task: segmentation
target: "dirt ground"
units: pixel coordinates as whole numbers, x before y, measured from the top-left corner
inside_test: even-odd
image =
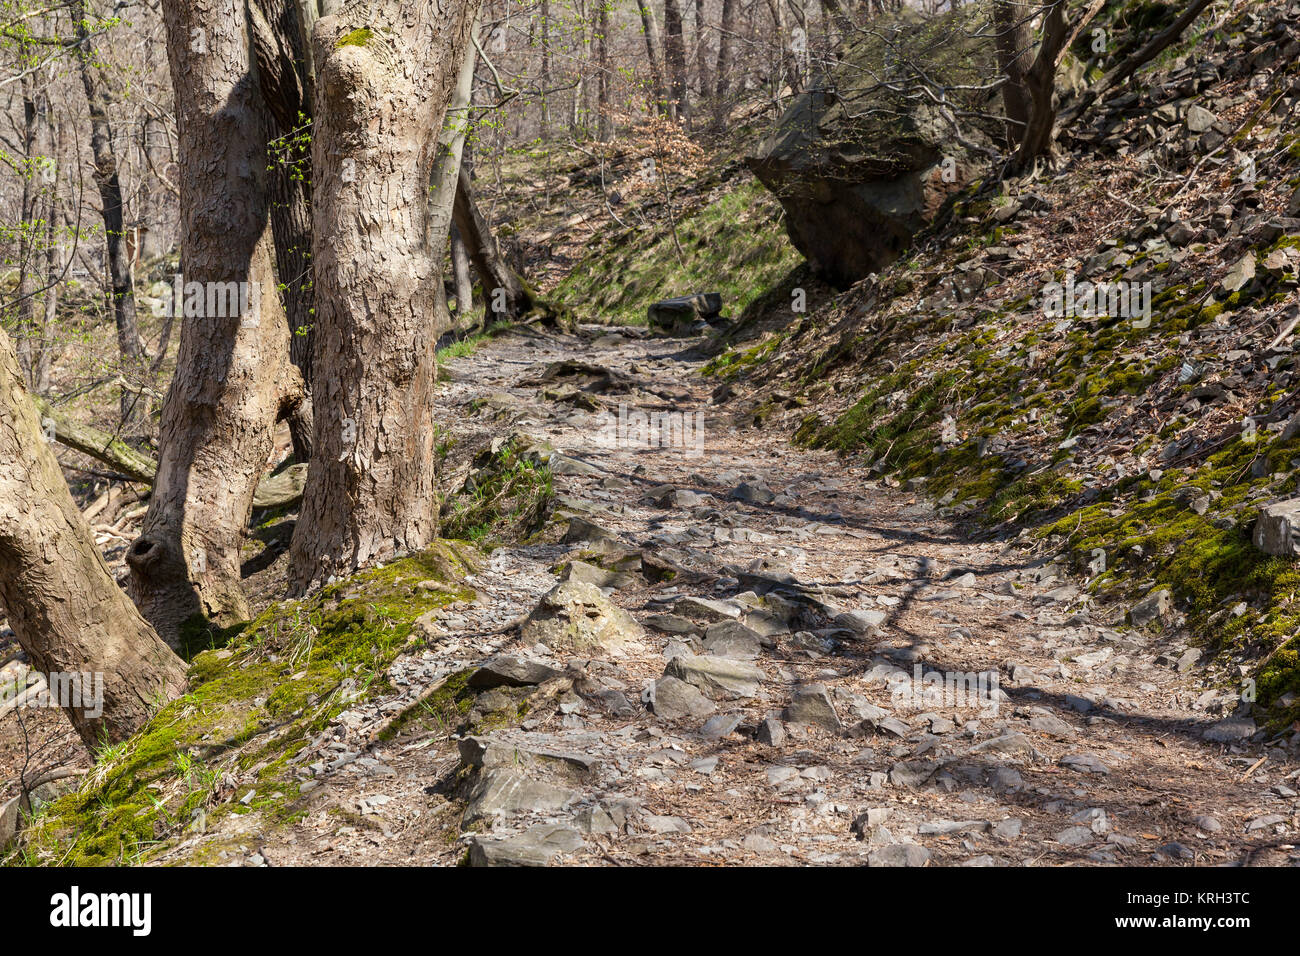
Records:
[[[458,440],[481,443],[485,435],[521,432],[550,442],[564,457],[554,481],[559,504],[680,570],[671,582],[634,575],[607,594],[648,627],[621,652],[577,658],[521,643],[519,623],[556,583],[555,568],[590,551],[590,544],[541,543],[497,549],[471,583],[480,597],[443,612],[437,646],[398,658],[389,675],[401,692],[347,711],[303,758],[307,811],[288,827],[236,815],[155,859],[161,863],[193,859],[197,849],[228,865],[348,864],[447,864],[470,860],[590,864],[1063,865],[1296,865],[1300,762],[1286,736],[1271,741],[1234,714],[1238,690],[1202,686],[1194,659],[1175,631],[1126,627],[1123,608],[1095,606],[1062,569],[1024,540],[979,540],[935,513],[930,504],[828,454],[800,449],[760,429],[735,427],[713,408],[686,341],[592,330],[570,337],[508,335],[451,364],[441,399]],[[444,677],[502,652],[545,663],[575,679],[570,690],[532,707],[524,721],[469,745],[435,723],[414,726],[386,744],[366,745],[374,726]],[[672,658],[708,650],[759,669],[751,684],[694,700],[695,716],[672,712],[661,679]],[[723,602],[702,613],[772,624],[771,610],[796,606],[786,628],[778,621],[754,658],[713,644],[707,621],[680,635],[656,629],[696,597]],[[703,446],[645,447],[609,431],[622,412],[703,413]],[[570,359],[613,370],[614,382],[565,398],[536,380],[547,364]],[[465,817],[467,790],[504,751],[512,768],[502,812]],[[925,694],[942,676],[987,677],[979,698]]]

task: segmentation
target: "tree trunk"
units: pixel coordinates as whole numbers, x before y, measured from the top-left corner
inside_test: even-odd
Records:
[[[428,189],[441,125],[478,8],[475,0],[448,0],[443,4],[374,0],[351,4],[317,22],[312,40],[317,73],[314,145],[313,255],[318,293],[314,378],[315,441],[304,502],[291,544],[291,583],[296,592],[380,560],[423,548],[436,533],[438,511],[432,392],[436,377],[436,333],[430,318],[441,281],[441,260],[428,245]]]
[[[1105,0],[1093,0],[1080,15],[1072,28],[1066,18],[1064,1],[1050,5],[1044,18],[1040,46],[1032,65],[1025,76],[1025,87],[1029,95],[1029,114],[1018,147],[1009,164],[1011,172],[1023,172],[1039,157],[1051,157],[1054,145],[1057,108],[1055,78],[1062,54],[1105,4]]]
[[[705,0],[695,0],[695,26],[696,30],[695,59],[699,95],[704,100],[712,95],[712,81],[709,68],[707,35],[707,26],[705,12]]]
[[[310,401],[312,338],[314,303],[311,262],[310,70],[297,0],[257,0],[249,7],[252,25],[252,44],[261,96],[271,119],[269,135],[272,146],[268,174],[272,231],[278,287],[290,331],[290,358],[303,378],[306,402]],[[307,463],[311,456],[310,414],[288,417],[296,460]]]
[[[660,45],[657,26],[652,9],[648,6],[648,0],[636,0],[642,22],[644,38],[651,72],[653,104],[654,111],[662,113],[668,112],[669,106],[658,52]]]
[[[455,200],[470,119],[469,110],[472,97],[477,55],[471,43],[466,51],[457,74],[437,144],[437,152],[430,184],[431,198],[428,223],[429,243],[440,259],[447,249],[451,232]],[[478,25],[477,18],[472,29],[477,35]]]
[[[614,133],[610,99],[611,81],[609,70],[609,57],[610,5],[614,0],[598,0],[599,14],[596,41],[597,46],[598,94],[597,100],[598,126],[598,137],[601,142],[608,142]]]
[[[57,231],[62,215],[62,203],[60,198],[65,150],[65,125],[56,123],[51,139],[56,172],[51,187],[46,220],[43,316],[37,336],[38,347],[34,351],[31,377],[35,394],[43,394],[49,391],[54,336],[56,329],[58,305],[63,258]]]
[[[717,86],[714,110],[714,125],[717,130],[724,128],[730,112],[730,105],[728,100],[733,66],[733,44],[739,12],[739,0],[723,0],[717,69]]]
[[[451,232],[450,254],[453,271],[454,285],[457,302],[457,313],[455,317],[455,327],[460,334],[472,332],[482,324],[476,319],[473,304],[473,285],[471,277],[471,265],[468,251],[458,229],[453,224]]]
[[[37,671],[45,675],[52,688],[66,683],[49,679],[52,674],[74,679],[78,695],[58,701],[89,748],[123,740],[144,723],[161,704],[185,691],[185,668],[134,607],[114,581],[69,490],[24,389],[14,350],[7,335],[0,329],[0,601],[19,642]]]
[[[22,138],[24,169],[19,208],[21,227],[18,231],[16,327],[18,356],[28,385],[35,388],[34,372],[42,345],[39,339],[35,322],[39,248],[36,238],[41,232],[38,225],[42,195],[41,183],[48,168],[42,161],[47,158],[44,150],[48,125],[48,99],[44,90],[37,88],[34,76],[29,72],[23,75],[20,86],[23,110]],[[32,55],[30,45],[23,43],[18,47],[24,56]]]
[[[681,8],[677,0],[664,0],[665,67],[668,72],[674,111],[678,120],[689,126],[690,118],[690,107],[687,88],[687,77]]]
[[[994,24],[999,71],[1007,78],[1001,90],[1007,123],[1007,145],[1013,148],[1019,143],[1028,123],[1030,112],[1030,97],[1025,78],[1033,62],[1032,26],[1036,5],[1026,0],[994,0]]]
[[[251,65],[244,5],[234,0],[163,0],[168,53],[180,130],[182,253],[187,286],[202,290],[200,306],[182,322],[176,372],[162,409],[159,467],[141,537],[128,550],[133,595],[146,617],[169,644],[178,641],[180,625],[196,614],[222,625],[248,618],[249,608],[240,586],[240,554],[256,488],[272,447],[272,430],[280,410],[303,385],[289,361],[289,333],[275,288],[269,237],[266,177],[266,116]]]
[[[112,305],[125,384],[121,391],[121,412],[124,435],[138,437],[145,432],[149,409],[146,387],[147,363],[138,328],[131,264],[125,236],[125,212],[109,116],[110,97],[94,64],[94,52],[90,41],[85,0],[75,0],[72,11],[77,42],[76,53],[91,123],[91,146],[94,162],[93,177],[100,195],[106,242]]]
[[[540,14],[541,20],[539,29],[541,49],[541,68],[539,84],[541,90],[540,103],[540,137],[543,142],[549,139],[550,125],[549,87],[551,79],[550,28],[550,9],[549,0],[541,0]]]
[[[481,283],[484,300],[485,320],[508,322],[517,321],[535,313],[553,314],[549,306],[537,298],[530,288],[501,255],[488,223],[475,202],[473,188],[467,172],[462,166],[455,200],[454,219]]]

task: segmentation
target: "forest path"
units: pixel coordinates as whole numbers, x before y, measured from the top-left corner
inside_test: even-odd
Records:
[[[440,644],[399,659],[390,673],[403,692],[344,714],[335,738],[314,744],[320,756],[309,810],[298,824],[237,844],[255,863],[450,864],[466,856],[476,863],[955,865],[1295,865],[1300,807],[1295,759],[1248,739],[1254,725],[1231,719],[1235,695],[1201,688],[1165,635],[1129,629],[1095,606],[1057,566],[1013,542],[973,542],[926,503],[827,453],[794,447],[768,429],[736,429],[708,403],[713,384],[686,355],[691,341],[651,338],[632,330],[557,337],[509,335],[449,364],[450,383],[439,393],[457,439],[525,432],[562,452],[554,482],[560,507],[579,512],[636,551],[690,572],[656,584],[633,572],[605,594],[648,627],[623,652],[581,657],[522,642],[518,623],[558,581],[553,569],[581,554],[594,561],[592,544],[549,543],[498,549],[472,581],[480,599],[442,614]],[[531,697],[523,725],[499,729],[478,742],[459,741],[437,725],[367,749],[356,744],[375,723],[442,677],[502,652],[542,662],[579,680]],[[610,435],[622,404],[624,421],[639,412],[704,415],[702,447],[649,447]],[[954,676],[997,675],[980,700],[958,699]],[[609,369],[610,377],[587,370],[535,384],[548,364],[563,360]],[[481,694],[478,710],[511,703],[509,687]],[[938,675],[949,678],[942,699],[924,699]],[[663,681],[666,665],[685,681]]]

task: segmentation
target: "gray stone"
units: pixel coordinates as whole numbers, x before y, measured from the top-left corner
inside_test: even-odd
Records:
[[[1095,839],[1095,835],[1090,828],[1082,826],[1073,826],[1059,832],[1053,837],[1056,842],[1069,846],[1081,846],[1091,842]]]
[[[664,677],[675,677],[699,688],[707,695],[712,697],[723,696],[735,698],[753,697],[759,684],[766,675],[754,665],[747,662],[706,655],[673,657],[664,671]]]
[[[606,553],[615,550],[627,550],[627,544],[615,533],[587,519],[576,516],[571,518],[563,542],[567,544],[587,544],[590,549]]]
[[[505,816],[522,812],[555,812],[578,800],[580,796],[578,792],[532,779],[514,770],[498,768],[483,771],[470,794],[462,819],[462,825],[466,826],[477,820],[493,816]]]
[[[779,747],[784,744],[786,737],[784,728],[779,720],[772,718],[766,718],[759,725],[756,736],[759,742],[769,746]]]
[[[710,655],[743,660],[753,660],[759,657],[764,645],[760,635],[737,621],[727,621],[711,625],[706,630],[703,643],[704,650]]]
[[[1202,732],[1202,737],[1208,741],[1220,743],[1233,743],[1253,736],[1257,729],[1254,720],[1250,718],[1230,717],[1213,724]]]
[[[887,619],[886,612],[872,609],[843,612],[835,617],[834,622],[839,626],[851,631],[859,636],[879,636],[881,627]]]
[[[1193,105],[1188,108],[1184,121],[1188,130],[1192,133],[1199,134],[1207,132],[1217,121],[1215,114],[1198,105]]]
[[[993,826],[992,833],[997,838],[1008,841],[1018,839],[1022,833],[1023,825],[1023,821],[1019,818],[1007,818],[997,823]]]
[[[717,709],[716,705],[701,693],[698,688],[675,677],[661,677],[654,685],[653,708],[656,715],[666,720],[680,720],[688,717],[699,718],[713,714]]]
[[[731,491],[729,497],[745,502],[759,504],[768,504],[774,501],[777,496],[766,485],[758,484],[742,483]]]
[[[901,761],[893,765],[890,770],[888,779],[893,785],[903,787],[920,787],[930,779],[938,770],[941,765],[937,761],[923,760]]]
[[[701,628],[697,623],[679,615],[671,614],[652,614],[643,619],[646,625],[660,632],[680,635],[698,633]]]
[[[711,292],[709,293],[698,293],[661,300],[650,305],[646,313],[650,327],[677,333],[685,332],[697,321],[710,319],[720,314],[723,303],[721,293]]]
[[[720,714],[708,719],[699,732],[706,738],[717,739],[728,736],[738,727],[742,720],[742,714]]]
[[[490,689],[501,686],[518,687],[538,685],[552,678],[559,676],[561,672],[544,664],[511,655],[499,655],[483,663],[471,676],[468,683],[469,687],[476,690]]]
[[[1300,499],[1288,499],[1260,507],[1252,532],[1252,542],[1254,546],[1269,555],[1292,557],[1300,554]]]
[[[641,821],[650,831],[657,833],[689,833],[693,830],[688,823],[680,817],[668,815],[658,815],[646,814]]]
[[[1175,842],[1170,842],[1157,849],[1155,853],[1156,858],[1176,859],[1189,860],[1195,857],[1194,852],[1182,844]]]
[[[684,596],[674,603],[673,609],[676,614],[707,623],[722,622],[739,618],[742,609],[732,603],[693,596]]]
[[[626,611],[609,601],[595,585],[574,581],[567,581],[559,584],[544,596],[523,625],[521,636],[526,643],[541,643],[556,649],[580,652],[621,652],[630,643],[644,638],[644,630]]]
[[[469,865],[475,867],[522,866],[546,866],[558,855],[577,851],[585,846],[581,833],[569,827],[556,824],[537,824],[519,835],[501,838],[476,835],[470,840],[469,855]]]
[[[1071,739],[1076,735],[1073,727],[1059,718],[1049,715],[1039,715],[1032,718],[1030,722],[1030,729],[1054,737],[1062,739]]]
[[[797,686],[794,690],[791,702],[784,710],[784,720],[789,723],[799,723],[815,725],[832,732],[838,733],[843,727],[824,684],[816,683]]]
[[[1080,772],[1104,775],[1110,773],[1110,769],[1094,754],[1087,753],[1065,755],[1059,761],[1061,765]]]
[[[918,867],[925,866],[932,854],[927,848],[911,843],[897,843],[874,850],[868,855],[868,867]]]
[[[1193,821],[1196,827],[1209,833],[1216,833],[1222,830],[1222,824],[1214,816],[1208,815],[1198,815]]]
[[[637,583],[637,576],[627,572],[609,570],[574,559],[566,564],[561,574],[561,580],[588,583],[600,588],[624,588]]]
[[[1172,606],[1172,595],[1168,589],[1159,589],[1141,600],[1130,609],[1128,616],[1130,623],[1137,627],[1145,627],[1165,617],[1169,612]]]

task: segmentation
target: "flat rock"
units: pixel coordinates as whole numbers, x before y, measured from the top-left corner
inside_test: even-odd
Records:
[[[1081,772],[1103,775],[1111,773],[1110,768],[1101,761],[1095,754],[1087,753],[1065,755],[1059,762],[1062,766]]]
[[[515,866],[547,866],[557,855],[574,852],[584,847],[584,841],[580,832],[572,828],[556,824],[537,824],[519,835],[501,838],[476,835],[470,840],[469,855],[469,865],[476,867]]]
[[[738,619],[741,613],[741,608],[733,603],[692,596],[685,596],[674,602],[673,611],[677,614],[698,621],[712,623]]]
[[[475,821],[494,816],[505,816],[522,812],[556,812],[578,800],[580,796],[579,792],[532,779],[514,770],[498,768],[483,771],[470,794],[462,819],[462,825],[466,826]]]
[[[925,866],[930,859],[931,853],[929,849],[913,843],[897,843],[874,850],[868,855],[868,867],[918,867]]]
[[[791,702],[785,709],[783,716],[786,723],[798,723],[814,725],[838,734],[842,725],[826,687],[819,683],[796,686]]]
[[[1257,729],[1255,722],[1250,718],[1231,717],[1212,724],[1202,732],[1202,737],[1208,741],[1222,743],[1230,743],[1246,739],[1254,735]]]
[[[700,655],[674,657],[664,671],[664,677],[675,677],[697,687],[707,695],[740,698],[753,697],[765,674],[753,664],[726,658]]]
[[[544,664],[513,655],[498,655],[483,663],[469,678],[468,686],[478,691],[502,686],[517,687],[538,685],[561,674],[561,672]]]

